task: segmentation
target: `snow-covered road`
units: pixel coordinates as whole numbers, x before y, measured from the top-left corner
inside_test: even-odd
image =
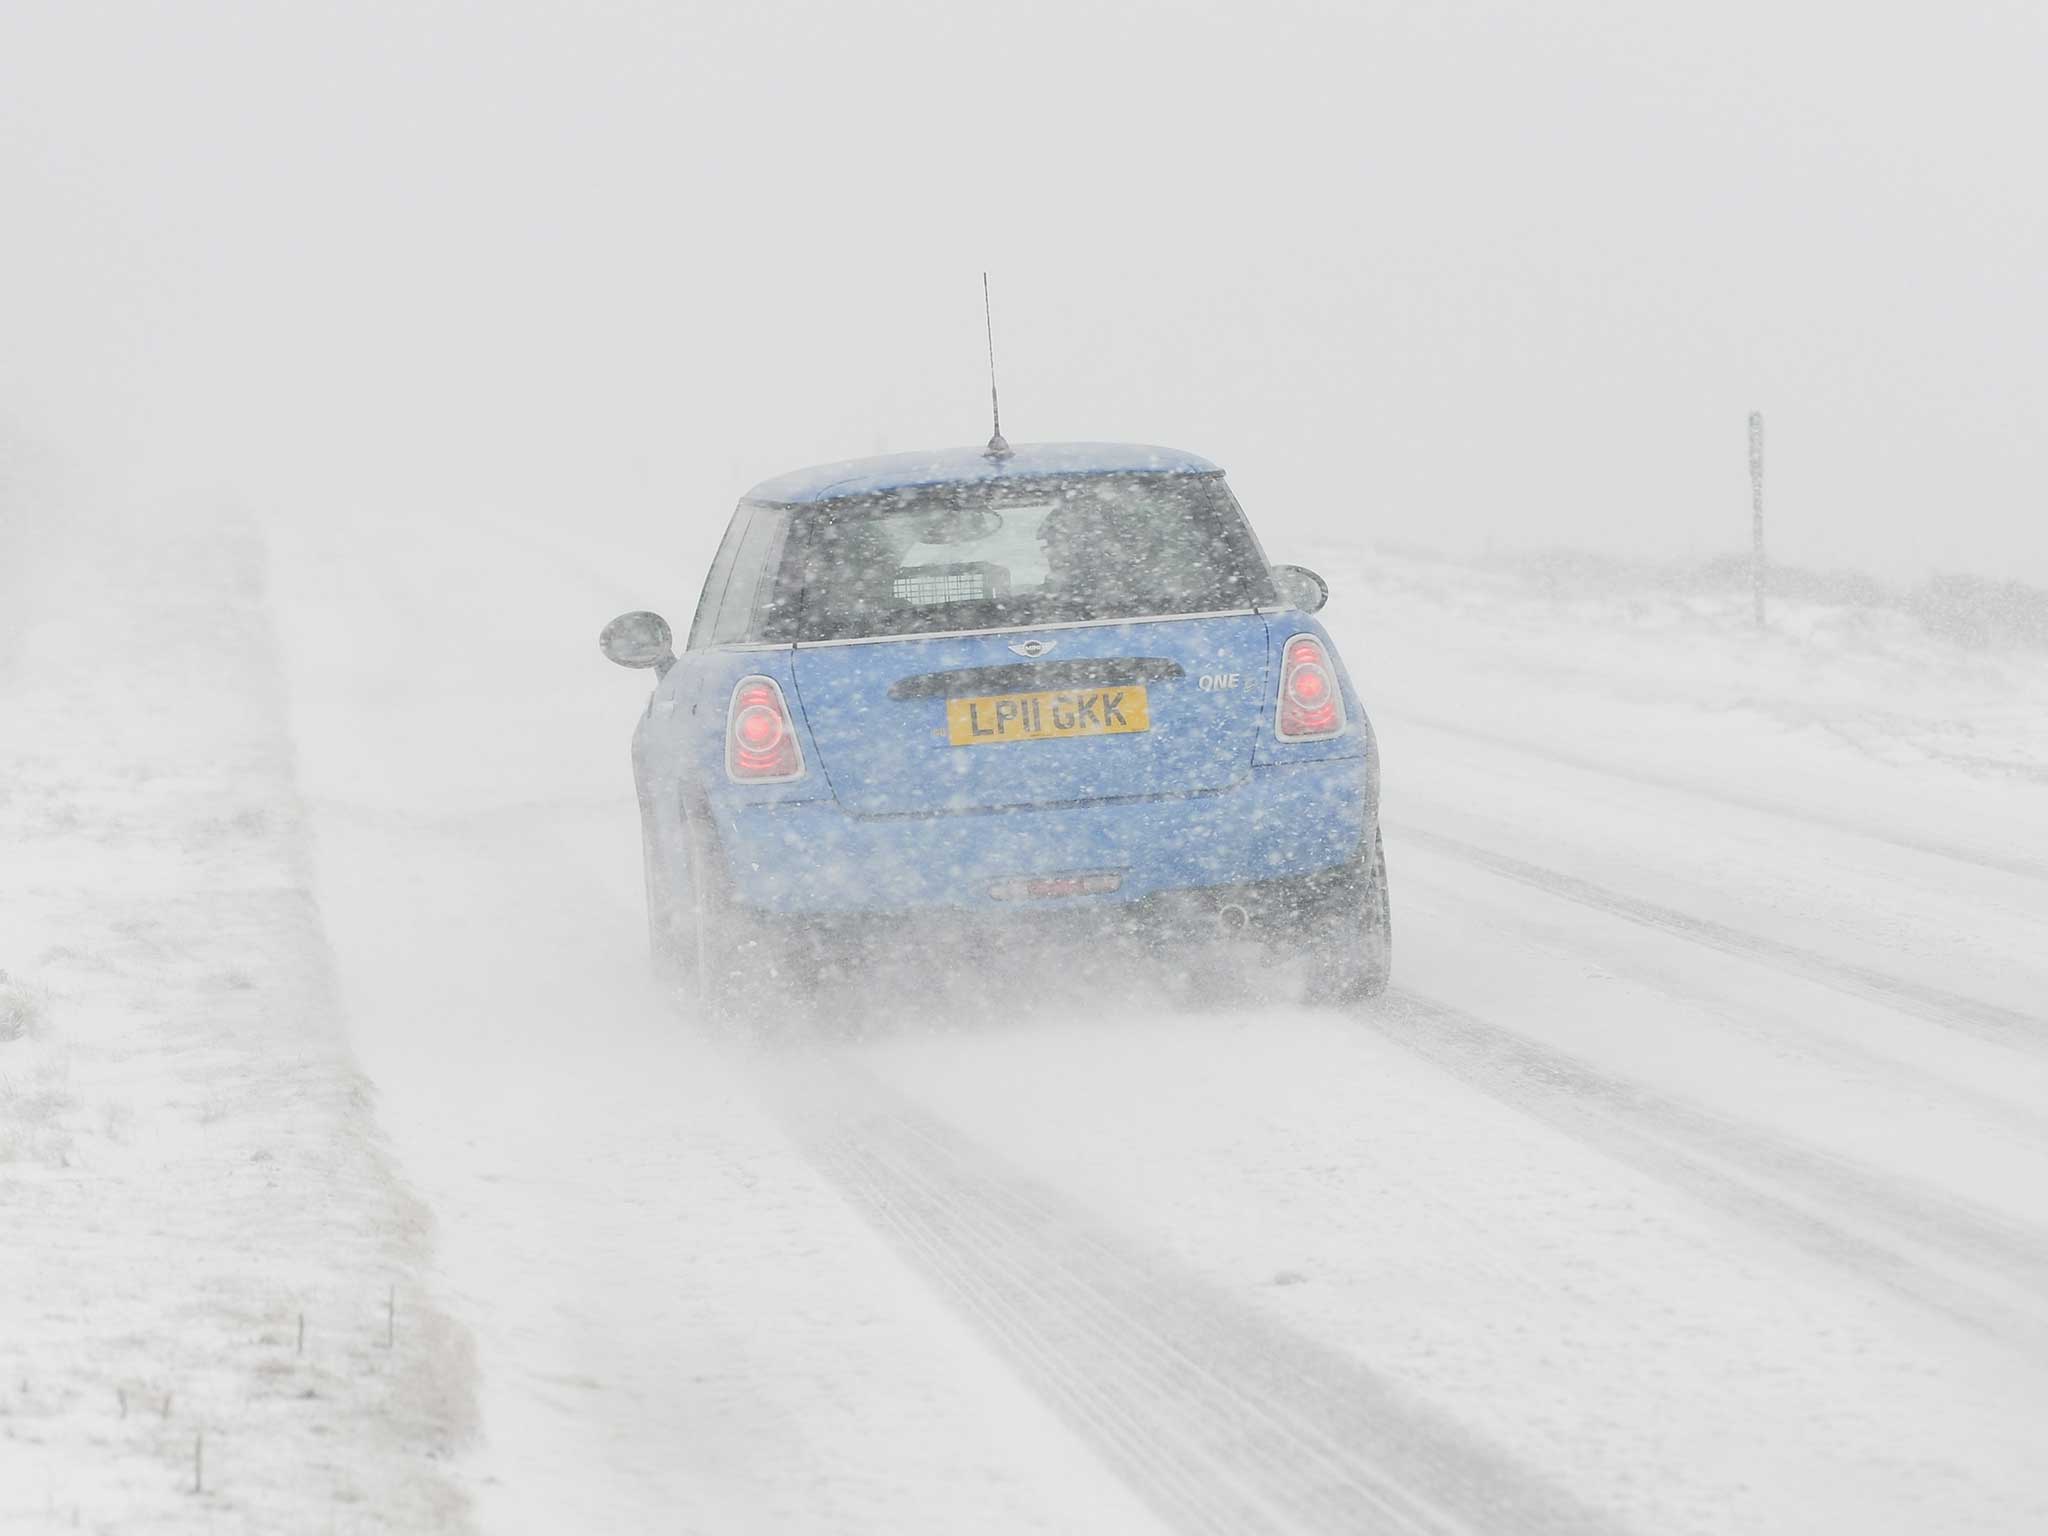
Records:
[[[2032,1531],[2048,1516],[2048,659],[1952,648],[1889,612],[1789,604],[1765,638],[1736,622],[1740,597],[1671,589],[1622,572],[1482,570],[1334,546],[1316,553],[1338,594],[1330,616],[1381,729],[1397,937],[1396,989],[1380,1007],[1349,1017],[1253,996],[1193,1012],[1166,1007],[1164,974],[1061,977],[1031,1007],[989,1006],[983,976],[878,968],[869,991],[761,1044],[730,1040],[674,1009],[645,980],[626,740],[643,685],[601,663],[590,639],[611,612],[658,598],[683,608],[689,571],[647,580],[640,551],[478,527],[454,534],[394,524],[280,534],[273,579],[323,909],[357,1046],[402,1167],[437,1213],[443,1294],[477,1336],[484,1440],[466,1468],[485,1530],[1243,1530]]]

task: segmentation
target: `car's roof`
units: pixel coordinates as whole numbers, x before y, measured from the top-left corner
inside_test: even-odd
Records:
[[[1032,478],[1143,473],[1178,474],[1217,474],[1219,466],[1192,454],[1169,448],[1138,444],[1069,442],[1017,444],[1006,457],[992,457],[985,448],[969,447],[903,453],[810,467],[764,481],[746,494],[745,501],[781,505],[806,504],[951,483],[973,483]]]

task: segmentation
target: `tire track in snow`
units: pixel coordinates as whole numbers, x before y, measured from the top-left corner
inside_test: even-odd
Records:
[[[1835,960],[1808,949],[1620,893],[1570,875],[1493,852],[1455,838],[1405,825],[1397,833],[1404,844],[1427,849],[1576,903],[1673,934],[1727,954],[1766,965],[2003,1046],[2048,1055],[2048,1020],[1852,963]]]
[[[1713,801],[1776,818],[1825,827],[1838,832],[1883,843],[1912,852],[2039,881],[2048,881],[2048,862],[1940,841],[1879,828],[1809,807],[1797,807],[1672,774],[1617,764],[1432,716],[1399,710],[1383,710],[1375,712],[1422,728],[1467,739],[1585,772]]]
[[[818,1164],[915,1267],[932,1277],[1064,1421],[1105,1459],[1171,1528],[1198,1533],[1332,1532],[1437,1533],[1502,1531],[1599,1533],[1618,1529],[1369,1367],[1304,1339],[1228,1295],[1140,1253],[1043,1188],[1028,1182],[842,1058],[778,1072],[768,1090],[788,1102],[788,1120]]]
[[[1808,1010],[1755,1012],[1734,998],[1718,998],[1713,988],[1677,980],[1665,966],[1609,944],[1603,936],[1577,931],[1519,907],[1500,930],[1540,947],[1561,947],[1596,960],[1608,971],[1677,999],[1700,1003],[1711,1026],[1775,1053],[1793,1050],[1845,1084],[1865,1085],[1915,1102],[1937,1096],[1944,1107],[2016,1141],[2048,1147],[2048,1114],[2042,1106],[2005,1093],[1992,1092],[1925,1064],[1917,1064],[1830,1028]],[[1442,881],[1437,870],[1404,864],[1404,885],[1412,894],[1417,884],[1453,903],[1466,899],[1457,883]]]
[[[1379,1011],[1365,1016],[1386,1038],[1424,1057],[1460,1080],[1624,1162],[1885,1288],[2048,1363],[2048,1320],[2010,1296],[2048,1297],[2048,1233],[1737,1121],[1667,1097],[1460,1010],[1397,988]]]

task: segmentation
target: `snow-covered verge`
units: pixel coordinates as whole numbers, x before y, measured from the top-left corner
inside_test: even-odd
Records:
[[[1470,564],[1407,549],[1325,540],[1315,550],[1374,643],[1358,667],[1378,705],[1643,769],[1658,767],[1813,810],[1827,808],[1825,786],[1847,772],[1863,784],[1922,784],[1939,800],[1900,807],[1902,825],[2032,809],[2040,798],[2019,791],[2048,784],[2048,594],[2013,583],[1930,581],[1910,590],[1891,589],[1846,573],[1774,572],[1765,628],[1755,627],[1746,570],[1730,561],[1656,568],[1569,550],[1506,554]],[[1377,667],[1377,650],[1398,647],[1400,667]],[[1957,808],[1949,788],[1970,783],[1972,801]],[[1982,852],[2011,840],[1994,834]]]
[[[427,1276],[429,1214],[395,1178],[337,1016],[325,941],[306,877],[305,837],[264,597],[261,545],[248,524],[199,516],[107,516],[51,485],[12,484],[0,501],[0,1529],[378,1532],[463,1529],[466,1503],[445,1469],[474,1420],[469,1344],[437,1307]]]

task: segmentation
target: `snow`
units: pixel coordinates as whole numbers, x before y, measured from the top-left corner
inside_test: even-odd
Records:
[[[2034,1531],[2048,1522],[2048,899],[2048,655],[2014,634],[1957,637],[1898,604],[1809,585],[1754,633],[1739,579],[1552,555],[1467,562],[1334,540],[1290,550],[1331,580],[1329,621],[1379,729],[1396,932],[1395,990],[1357,1015],[1303,1010],[1264,989],[1170,1007],[1176,968],[1016,950],[992,960],[1042,976],[1036,1004],[992,1006],[981,980],[881,959],[860,992],[751,1040],[662,997],[647,978],[627,738],[648,683],[597,656],[596,629],[659,589],[680,621],[696,571],[592,529],[369,514],[267,522],[267,582],[240,527],[110,561],[114,529],[62,557],[97,561],[118,669],[38,617],[0,675],[11,731],[0,932],[18,1038],[0,1021],[0,1131],[29,1150],[0,1165],[0,1218],[34,1225],[0,1251],[0,1295],[31,1309],[0,1343],[49,1385],[0,1399],[0,1514],[313,1529],[976,1531],[1309,1530]],[[308,1442],[259,1383],[302,1379],[280,1331],[304,1304],[334,1420],[319,1479],[282,1479]],[[382,1355],[374,1333],[391,1279],[447,1332]],[[123,1382],[177,1392],[177,1429],[124,1430],[105,1404]],[[226,1458],[203,1503],[177,1491],[200,1416]],[[197,1196],[272,1151],[231,1205]]]
[[[2048,1532],[2048,283],[2048,7],[1626,5],[785,1],[751,4],[79,4],[0,2],[0,1532],[1675,1532]],[[649,980],[628,740],[651,679],[605,664],[592,641],[614,614],[655,607],[681,634],[742,488],[800,496],[993,464],[981,444],[1009,428],[1009,469],[1217,461],[1270,553],[1330,578],[1329,620],[1383,745],[1394,982],[1373,1007],[1313,1011],[1216,933],[1156,955],[1026,938],[870,957],[856,984],[802,1007],[769,974],[741,1022],[662,995]],[[1750,622],[1751,413],[1768,420],[1769,624]]]
[[[370,1111],[374,1096],[343,1041],[323,934],[307,885],[305,833],[271,654],[259,537],[235,522],[167,532],[152,519],[113,520],[47,492],[0,505],[0,565],[13,577],[0,627],[0,1529],[393,1532],[460,1525],[465,1498],[446,1461],[474,1427],[468,1338],[441,1309],[426,1267],[431,1217],[395,1177]]]

